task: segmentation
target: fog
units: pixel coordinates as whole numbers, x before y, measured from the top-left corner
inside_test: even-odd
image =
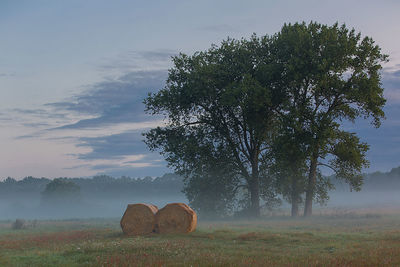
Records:
[[[126,208],[127,204],[136,203],[152,203],[160,208],[168,203],[175,202],[180,202],[189,203],[183,193],[174,195],[159,197],[155,196],[141,197],[134,197],[106,199],[99,197],[87,197],[82,199],[79,205],[62,205],[50,207],[42,205],[40,198],[29,197],[16,199],[2,199],[0,205],[0,220],[13,220],[17,218],[21,218],[29,220],[40,219],[62,219],[85,218],[95,218],[122,217],[123,213]],[[383,213],[396,211],[400,211],[400,190],[398,191],[363,191],[359,192],[341,191],[343,192],[334,191],[330,193],[330,198],[326,205],[322,206],[314,202],[314,214],[335,214],[339,215],[345,213],[356,212]],[[285,201],[282,205],[276,208],[269,214],[286,215],[290,215],[290,204]]]
[[[61,178],[53,181],[60,180],[65,182],[66,184],[71,183],[78,188],[78,192],[71,192],[70,188],[61,183],[65,187],[58,191],[49,187],[51,180],[43,178],[39,178],[28,177],[20,181],[8,178],[8,179],[0,183],[0,220],[6,220],[19,218],[24,219],[53,219],[121,217],[128,204],[135,203],[150,203],[162,207],[169,202],[188,202],[181,190],[183,186],[182,179],[178,176],[171,174],[168,174],[154,179],[150,177],[140,178],[130,178],[126,177],[118,178],[114,178],[106,176],[100,176],[89,179],[81,178]],[[48,191],[47,195],[44,193]]]
[[[370,174],[364,175],[364,183],[360,191],[351,191],[348,185],[342,182],[337,182],[335,185],[336,190],[330,192],[330,199],[326,207],[332,207],[354,209],[372,209],[383,212],[387,208],[400,210],[400,167],[392,169],[390,172],[385,173],[377,172]]]
[[[71,180],[80,186],[80,198],[66,199],[60,202],[52,199],[44,201],[43,192],[50,180],[42,178],[40,179],[29,177],[21,181],[9,179],[0,183],[0,220],[14,220],[18,218],[29,220],[91,218],[121,218],[128,204],[137,203],[151,203],[161,208],[168,203],[175,202],[190,203],[182,192],[183,182],[181,177],[171,174],[167,174],[162,177],[153,179],[148,177],[141,179],[126,178],[96,177],[89,179],[78,178],[65,180]],[[314,215],[341,215],[349,213],[391,213],[400,211],[400,167],[386,173],[376,173],[365,175],[365,181],[361,191],[351,191],[348,185],[338,181],[334,181],[335,189],[329,192],[329,199],[324,206],[314,202]],[[264,209],[262,213],[267,216],[281,215],[290,216],[290,204],[284,201],[281,205],[269,210]],[[202,219],[201,212],[199,218]]]
[[[29,220],[40,219],[63,219],[86,218],[97,218],[122,217],[128,203],[151,203],[159,207],[159,208],[171,202],[187,202],[187,201],[183,194],[174,196],[159,198],[155,197],[143,198],[125,198],[105,199],[92,197],[82,199],[79,205],[62,205],[50,207],[44,206],[39,199],[35,198],[3,199],[0,205],[0,220],[13,220],[17,218],[21,218]]]
[[[354,192],[331,192],[330,199],[327,204],[327,207],[334,207],[341,208],[339,207],[348,208],[379,208],[394,207],[398,206],[400,209],[400,191],[366,191]]]

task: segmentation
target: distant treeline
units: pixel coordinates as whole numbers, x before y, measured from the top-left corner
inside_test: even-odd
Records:
[[[363,190],[388,191],[396,191],[400,190],[400,167],[396,167],[398,168],[394,168],[389,172],[383,173],[385,172],[375,172],[364,176],[364,185]]]
[[[400,191],[400,166],[395,168],[388,172],[375,172],[363,175],[364,180],[363,185],[361,188],[361,191]],[[349,186],[343,182],[337,180],[333,177],[330,178],[335,187],[337,191],[348,190]]]
[[[182,191],[184,184],[182,177],[175,174],[168,173],[160,177],[154,178],[150,177],[138,178],[124,177],[116,178],[104,175],[96,176],[89,178],[59,178],[71,181],[80,187],[82,195],[89,197],[92,196],[101,196],[107,198],[124,198],[130,196],[134,196],[135,198],[146,197],[153,195],[159,197],[174,195],[183,195]],[[38,196],[52,180],[47,178],[37,178],[29,176],[21,180],[17,180],[9,177],[0,182],[0,198],[12,198],[21,196],[28,197]],[[364,184],[361,191],[375,191],[400,190],[400,166],[388,172],[376,172],[364,175]],[[330,178],[338,191],[348,188],[346,184],[336,181],[334,177]]]
[[[65,179],[74,183],[80,187],[80,191],[83,196],[87,197],[120,198],[133,197],[137,198],[153,196],[160,198],[164,196],[179,195],[184,195],[181,191],[183,187],[183,182],[180,176],[173,174],[167,174],[153,179],[152,177],[136,178],[125,177],[115,178],[106,175],[96,176],[92,178],[58,178]],[[19,181],[9,177],[0,182],[0,199],[8,199],[22,197],[38,197],[44,191],[46,187],[52,180],[47,178],[37,178],[29,176]]]
[[[0,181],[0,219],[31,218],[52,218],[115,217],[121,216],[127,204],[140,202],[151,203],[160,207],[170,202],[187,202],[188,198],[182,192],[184,185],[183,178],[175,174],[166,174],[160,177],[154,178],[150,177],[138,178],[123,177],[117,178],[103,175],[90,178],[57,178],[65,181],[72,182],[80,187],[80,203],[69,201],[71,207],[56,208],[60,205],[55,201],[50,200],[55,206],[43,205],[43,193],[47,187],[54,179],[27,177],[21,180],[10,178]],[[348,184],[341,182],[333,177],[329,177],[336,188],[336,192],[328,202],[337,206],[350,205],[372,205],[378,203],[399,203],[399,199],[395,198],[400,190],[400,167],[393,169],[389,172],[377,172],[364,175],[364,183],[361,193],[350,193]],[[194,203],[190,203],[201,216],[208,216],[223,217],[225,214],[215,214],[215,207],[208,207],[206,203],[215,201],[211,196],[198,206]],[[237,212],[241,210],[236,208],[230,212]],[[207,208],[210,208],[209,214]]]

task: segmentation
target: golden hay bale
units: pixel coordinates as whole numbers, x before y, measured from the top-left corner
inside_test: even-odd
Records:
[[[153,232],[155,228],[155,215],[159,209],[155,206],[150,204],[143,204],[129,204],[120,222],[121,227],[124,233],[124,234],[132,236],[133,235],[141,235],[148,234]]]
[[[197,223],[197,216],[194,210],[193,210],[187,205],[183,203],[172,203],[167,205],[156,213],[156,232],[161,233],[189,233],[194,231],[196,227]]]

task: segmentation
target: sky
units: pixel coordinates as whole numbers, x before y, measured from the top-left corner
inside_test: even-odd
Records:
[[[149,92],[155,92],[163,87],[172,56],[181,52],[189,54],[207,49],[213,44],[218,44],[229,36],[235,38],[249,38],[253,32],[259,35],[273,34],[279,31],[283,24],[288,22],[315,21],[330,25],[337,22],[373,38],[390,60],[382,70],[382,82],[387,100],[386,119],[378,130],[366,122],[362,121],[348,127],[371,145],[368,155],[371,165],[365,172],[384,171],[400,166],[400,20],[400,1],[394,0],[354,0],[320,1],[314,0],[292,1],[287,0],[239,1],[232,0],[208,1],[173,0],[169,1],[76,0],[56,1],[0,0],[0,180],[9,176],[18,179],[28,176],[53,178],[58,177],[85,177],[101,174],[136,177],[159,176],[166,172],[171,172],[163,158],[156,152],[150,152],[143,142],[142,132],[163,123],[162,118],[145,114],[142,102]]]

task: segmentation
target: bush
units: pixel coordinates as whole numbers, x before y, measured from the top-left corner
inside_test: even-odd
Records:
[[[17,230],[25,228],[25,220],[21,219],[17,219],[15,220],[17,221],[13,222],[12,227],[12,229]]]
[[[41,202],[42,200],[42,205],[43,204],[55,207],[66,206],[74,206],[79,204],[81,198],[80,187],[71,181],[69,181],[66,179],[59,178],[54,180],[47,184],[45,190],[41,193],[42,197]]]

